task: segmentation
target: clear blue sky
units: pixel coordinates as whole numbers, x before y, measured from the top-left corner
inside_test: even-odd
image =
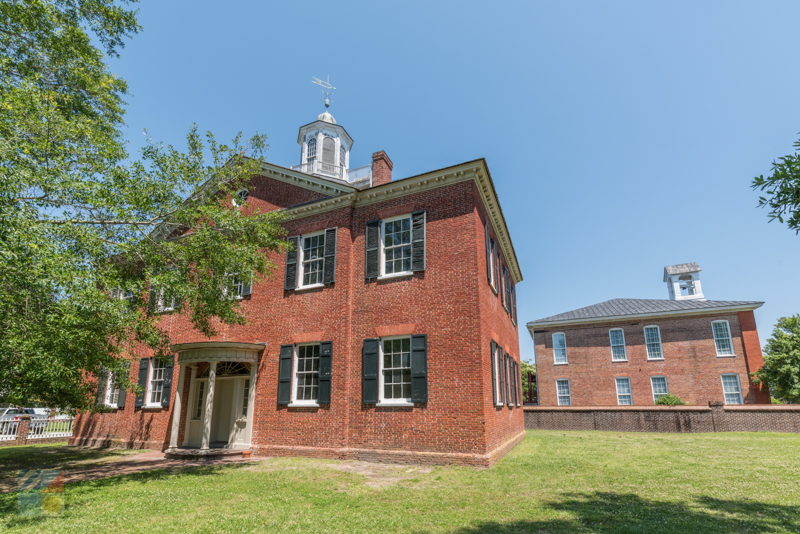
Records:
[[[144,31],[131,41],[111,67],[131,85],[127,120],[132,147],[140,145],[144,128],[156,139],[177,144],[193,122],[225,139],[238,131],[267,133],[271,145],[266,158],[282,166],[298,163],[297,129],[321,112],[320,91],[309,78],[329,75],[338,88],[331,111],[355,138],[352,166],[366,165],[373,150],[385,149],[395,163],[395,177],[404,177],[480,157],[487,158],[526,280],[517,288],[521,323],[615,297],[667,298],[661,267],[694,260],[703,266],[702,280],[707,299],[767,301],[757,313],[763,343],[779,316],[800,312],[800,237],[778,223],[769,223],[749,185],[753,176],[768,172],[773,158],[790,152],[800,129],[799,2],[645,2],[641,1],[397,2],[213,2],[193,1],[143,2],[139,8]],[[533,357],[531,337],[520,327],[523,360]]]

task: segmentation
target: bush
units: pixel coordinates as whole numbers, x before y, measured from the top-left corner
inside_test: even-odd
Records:
[[[671,394],[665,394],[658,399],[655,403],[657,405],[666,405],[670,406],[681,405],[687,404],[679,397],[675,395]]]

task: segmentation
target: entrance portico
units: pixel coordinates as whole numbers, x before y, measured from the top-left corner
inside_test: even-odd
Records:
[[[253,415],[259,354],[264,350],[265,343],[216,342],[178,343],[170,348],[178,354],[179,374],[171,425],[169,451],[181,447],[208,451],[213,448],[236,449],[248,449],[251,443]],[[179,445],[179,437],[184,403],[186,403],[183,438]],[[188,398],[183,399],[187,372],[190,380]]]

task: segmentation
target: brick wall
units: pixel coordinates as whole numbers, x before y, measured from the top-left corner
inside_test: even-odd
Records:
[[[592,430],[646,432],[727,432],[750,431],[779,432],[800,432],[800,405],[718,406],[711,407],[693,406],[608,407],[585,408],[575,407],[525,407],[525,429],[530,430]]]
[[[482,207],[474,182],[465,181],[353,209],[349,207],[286,222],[288,235],[300,235],[337,226],[336,280],[333,285],[308,291],[284,291],[284,255],[270,257],[277,267],[271,276],[254,284],[252,295],[240,303],[248,322],[244,325],[218,325],[219,334],[210,340],[192,329],[185,314],[165,314],[161,322],[174,343],[205,341],[231,341],[267,344],[259,359],[251,443],[255,453],[358,458],[371,458],[488,465],[517,441],[523,431],[522,408],[491,407],[492,389],[489,344],[491,337],[519,360],[517,330],[486,282]],[[378,407],[361,403],[361,350],[364,339],[399,334],[426,334],[428,338],[428,402],[409,407]],[[426,270],[407,277],[367,281],[364,276],[365,222],[418,211],[426,210]],[[295,408],[277,405],[279,348],[282,344],[314,341],[333,341],[331,404],[317,408]],[[124,409],[111,413],[80,416],[73,443],[164,448],[169,440],[171,410],[135,410],[131,392]],[[245,210],[272,209],[305,201],[317,194],[259,176]],[[173,406],[179,371],[175,365],[171,405]],[[187,400],[191,383],[187,372],[183,398]],[[131,365],[131,376],[135,380],[138,366]]]
[[[691,406],[724,401],[720,374],[735,373],[739,375],[744,403],[769,403],[769,395],[751,382],[750,374],[762,365],[761,355],[752,311],[746,312],[671,318],[619,321],[595,325],[556,327],[536,332],[534,337],[537,362],[539,402],[541,406],[557,406],[555,380],[564,378],[569,379],[573,406],[617,406],[615,377],[626,377],[630,379],[634,405],[654,405],[650,376],[667,376],[669,392],[679,396]],[[735,357],[717,357],[710,322],[721,319],[727,320],[730,326]],[[648,360],[643,337],[643,328],[648,325],[659,325],[661,333],[663,360]],[[612,328],[623,328],[626,342],[627,362],[612,362],[608,330]],[[565,332],[568,357],[568,365],[555,365],[553,359],[552,336],[553,332]]]

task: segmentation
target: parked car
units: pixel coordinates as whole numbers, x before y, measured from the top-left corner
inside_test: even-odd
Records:
[[[44,430],[47,425],[47,416],[38,414],[36,412],[33,408],[20,408],[11,407],[0,410],[0,421],[14,421],[19,420],[20,416],[25,415],[31,416],[30,429],[34,431]]]

